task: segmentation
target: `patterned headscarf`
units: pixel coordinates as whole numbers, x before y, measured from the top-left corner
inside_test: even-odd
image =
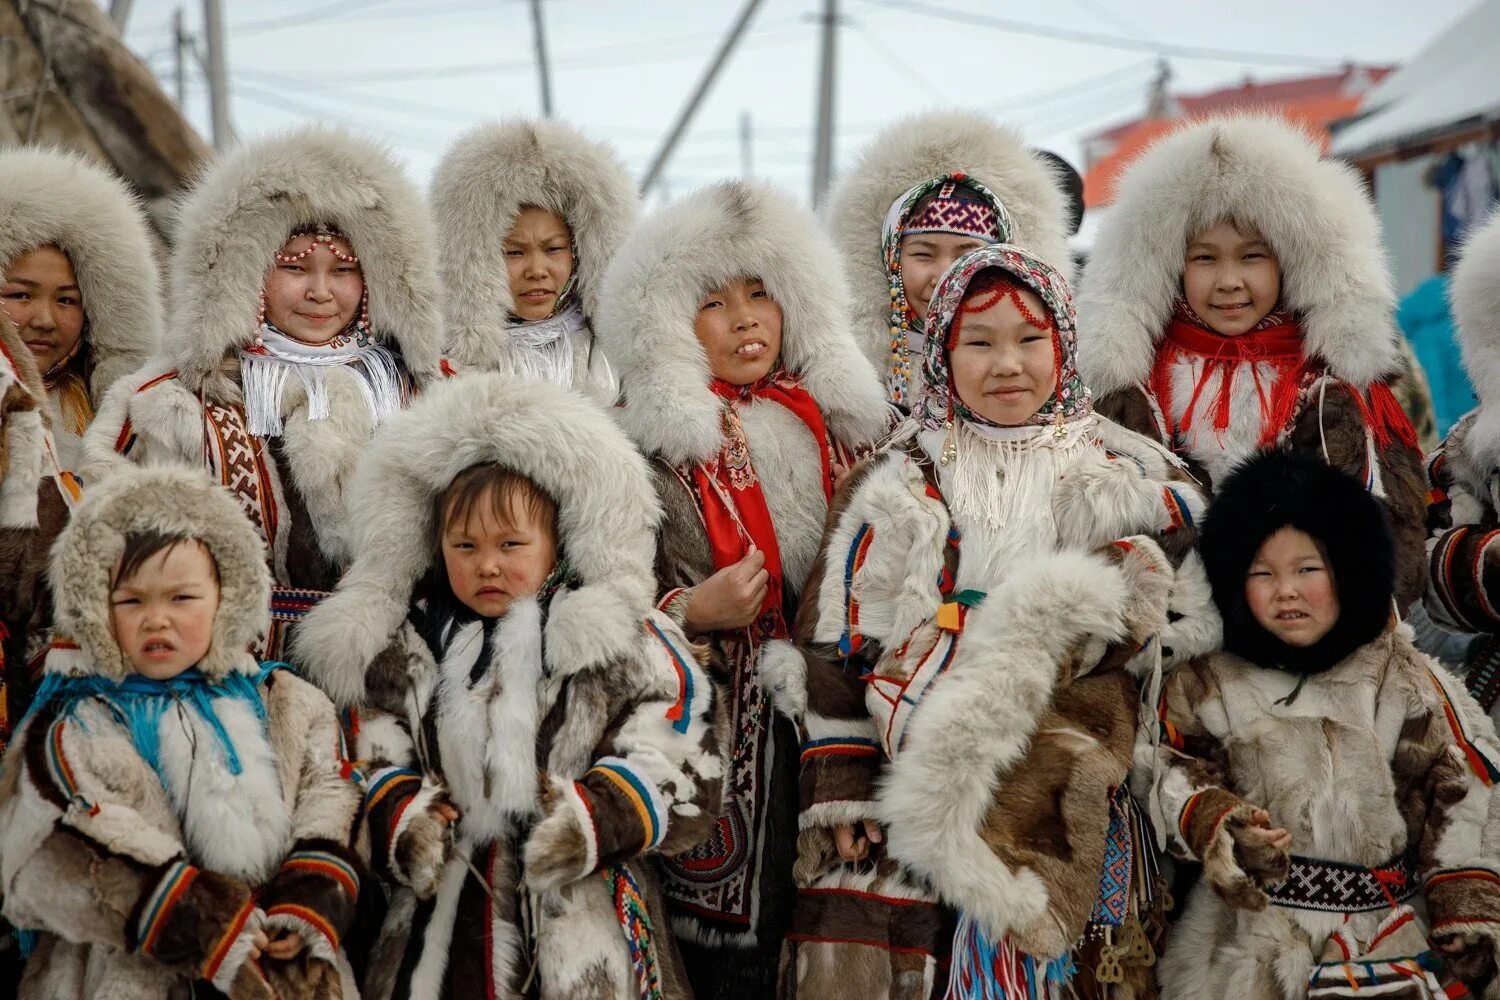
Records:
[[[990,428],[999,426],[964,406],[953,387],[950,360],[952,341],[965,295],[976,276],[989,268],[1001,269],[1040,298],[1049,314],[1058,362],[1054,392],[1024,426],[1058,428],[1092,414],[1091,395],[1078,373],[1076,319],[1071,293],[1062,274],[1027,251],[1014,245],[1001,244],[974,249],[962,257],[941,277],[929,307],[921,383],[912,413],[925,430],[940,430],[956,419]]]
[[[1003,244],[1009,239],[1012,226],[1009,214],[997,197],[977,181],[961,171],[924,181],[910,188],[890,206],[883,226],[882,245],[891,298],[891,357],[887,375],[888,398],[899,406],[909,405],[912,391],[910,384],[911,355],[908,334],[919,325],[907,299],[901,275],[901,243],[904,236],[920,232],[943,232],[986,240],[994,244]]]

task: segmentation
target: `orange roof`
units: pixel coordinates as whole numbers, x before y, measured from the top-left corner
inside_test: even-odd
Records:
[[[1333,93],[1281,101],[1268,104],[1253,99],[1237,102],[1226,100],[1208,104],[1200,99],[1182,98],[1179,103],[1192,109],[1183,117],[1142,119],[1116,130],[1114,148],[1090,167],[1084,177],[1084,204],[1090,208],[1114,203],[1116,183],[1129,164],[1157,140],[1196,119],[1213,114],[1239,109],[1278,114],[1301,125],[1320,138],[1325,152],[1330,141],[1328,127],[1332,122],[1353,115],[1359,106],[1361,95],[1344,95]]]

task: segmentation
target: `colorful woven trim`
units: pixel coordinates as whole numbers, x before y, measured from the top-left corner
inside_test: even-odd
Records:
[[[854,592],[854,578],[863,566],[874,538],[874,528],[868,523],[863,523],[857,531],[847,554],[844,574],[845,614],[844,628],[839,643],[840,653],[846,660],[862,647],[863,638],[859,631],[859,604]]]
[[[322,875],[340,884],[351,900],[358,897],[359,877],[354,868],[341,858],[331,853],[313,850],[294,851],[282,865],[282,871],[305,871]]]
[[[624,759],[616,757],[604,757],[597,761],[589,773],[597,773],[612,783],[635,809],[645,832],[642,850],[647,851],[657,846],[665,835],[667,811],[656,787],[644,778]]]
[[[1436,676],[1429,670],[1429,679],[1438,695],[1453,738],[1463,753],[1473,773],[1485,787],[1492,787],[1500,777],[1500,771],[1492,760],[1473,743],[1466,731],[1445,689]]]
[[[1169,525],[1164,529],[1164,533],[1170,533],[1182,528],[1193,528],[1194,520],[1190,509],[1178,491],[1171,487],[1163,487],[1163,498],[1169,517]]]
[[[266,910],[266,917],[289,917],[306,924],[326,939],[332,949],[339,948],[339,935],[325,917],[309,907],[297,904],[286,903],[275,905]]]
[[[879,756],[880,750],[877,741],[873,739],[842,737],[830,737],[804,742],[801,746],[800,760],[804,764],[811,760],[826,757],[860,757],[865,758]]]
[[[1000,222],[993,203],[974,193],[967,198],[958,196],[959,183],[951,180],[942,185],[926,199],[919,212],[913,215],[902,229],[903,236],[927,233],[948,234],[976,238],[989,243],[1000,242]]]
[[[648,619],[645,623],[647,629],[663,647],[677,674],[679,685],[679,695],[676,701],[668,710],[665,717],[673,723],[673,730],[685,735],[689,730],[692,718],[692,705],[695,683],[693,674],[681,653],[654,622]]]
[[[1265,889],[1272,903],[1279,907],[1333,913],[1359,913],[1391,908],[1409,899],[1417,893],[1421,884],[1416,871],[1414,857],[1401,856],[1374,868],[1351,864],[1293,855],[1288,876],[1284,882]]]
[[[48,770],[54,782],[68,800],[93,815],[98,814],[98,806],[83,796],[80,791],[75,775],[63,749],[62,738],[66,720],[58,719],[51,724],[48,731],[45,745]]]
[[[385,798],[397,790],[415,791],[420,788],[422,778],[419,773],[408,769],[396,767],[387,767],[379,770],[370,776],[365,799],[365,808],[367,812],[375,807]]]
[[[301,621],[309,612],[330,595],[331,592],[311,589],[303,589],[273,586],[271,598],[271,616],[273,621],[290,623]]]
[[[945,1000],[1060,1000],[1076,969],[1070,953],[1049,961],[1020,952],[1008,937],[992,941],[966,913],[960,913],[954,935],[950,978]]]
[[[646,902],[636,882],[625,865],[612,866],[601,873],[609,885],[616,915],[625,937],[638,986],[637,996],[642,1000],[660,1000],[664,996],[660,980],[659,962],[654,939],[655,934]]]
[[[254,901],[247,901],[231,921],[228,928],[210,953],[200,973],[202,978],[211,982],[217,977],[220,968],[232,949],[236,941],[255,910]]]
[[[162,930],[175,907],[197,876],[199,869],[185,862],[179,861],[170,866],[148,899],[139,922],[138,951],[145,955],[153,955]]]

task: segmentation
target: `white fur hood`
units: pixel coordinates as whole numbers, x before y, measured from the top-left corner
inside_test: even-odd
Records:
[[[872,444],[886,429],[887,411],[882,388],[849,327],[848,296],[833,249],[811,215],[777,190],[761,184],[733,181],[706,187],[672,204],[641,223],[620,250],[605,279],[595,331],[608,356],[618,365],[626,402],[618,419],[643,450],[679,467],[709,460],[720,451],[722,403],[711,390],[708,363],[692,327],[702,295],[736,277],[759,277],[784,313],[781,361],[787,370],[799,375],[821,409],[834,436],[848,445]]]
[[[1486,470],[1500,467],[1500,209],[1486,222],[1471,229],[1460,259],[1452,273],[1449,295],[1460,341],[1464,365],[1481,403],[1475,424],[1465,439],[1471,456]]]
[[[309,614],[293,636],[296,660],[323,689],[343,705],[362,700],[364,671],[406,617],[416,586],[432,565],[433,503],[461,471],[480,463],[497,463],[529,477],[558,504],[559,546],[581,584],[553,597],[546,633],[547,662],[578,671],[626,654],[634,645],[654,597],[655,532],[662,515],[643,459],[604,411],[580,395],[543,383],[477,371],[438,384],[380,429],[359,466],[350,489],[350,543],[356,557],[333,594]]]
[[[131,672],[110,629],[110,580],[129,535],[143,533],[178,535],[203,542],[213,557],[220,581],[220,603],[213,623],[211,647],[198,669],[215,680],[235,670],[254,672],[257,662],[247,650],[260,642],[269,628],[270,576],[263,542],[232,497],[201,471],[177,467],[156,469],[125,467],[91,486],[82,505],[75,509],[53,547],[49,571],[58,633],[79,643],[78,652],[56,647],[47,657],[48,672],[95,673],[120,681]]]
[[[420,383],[438,374],[443,340],[431,228],[421,196],[387,148],[352,133],[331,127],[307,126],[243,146],[214,160],[182,203],[176,221],[170,285],[175,317],[162,348],[168,362],[192,386],[217,369],[227,353],[249,342],[255,330],[266,274],[276,252],[296,227],[324,222],[345,233],[360,261],[368,291],[369,316],[376,336],[399,352]]]
[[[42,245],[55,245],[69,257],[75,271],[88,322],[88,348],[95,366],[90,388],[96,405],[113,382],[138,368],[156,347],[161,334],[162,314],[159,277],[154,248],[138,197],[119,178],[75,154],[59,150],[21,147],[0,151],[0,267]]]
[[[1299,316],[1308,353],[1323,360],[1335,376],[1362,387],[1402,370],[1393,318],[1394,296],[1376,216],[1359,175],[1350,166],[1321,158],[1317,141],[1286,120],[1230,115],[1184,127],[1152,145],[1119,179],[1117,200],[1098,232],[1079,294],[1080,360],[1085,380],[1099,397],[1143,381],[1152,367],[1156,348],[1180,294],[1185,248],[1193,233],[1227,219],[1258,229],[1281,261],[1283,304]]]
[[[1071,258],[1067,247],[1068,217],[1065,199],[1046,160],[1026,146],[1014,131],[979,113],[954,111],[929,113],[904,119],[884,129],[862,150],[856,163],[832,190],[822,215],[840,252],[853,299],[851,311],[855,336],[876,370],[883,373],[889,361],[891,304],[882,243],[882,226],[892,204],[914,185],[959,171],[975,179],[1002,202],[1013,226],[1007,242],[1028,249],[1072,280]]]
[[[459,138],[438,164],[431,186],[432,209],[438,236],[438,264],[445,287],[445,314],[449,355],[463,366],[495,370],[508,348],[507,316],[515,309],[502,251],[504,241],[522,208],[533,205],[555,213],[569,225],[577,252],[577,287],[584,314],[595,315],[604,272],[635,221],[639,204],[634,182],[616,152],[608,144],[587,138],[572,127],[553,121],[515,120],[481,125]]]

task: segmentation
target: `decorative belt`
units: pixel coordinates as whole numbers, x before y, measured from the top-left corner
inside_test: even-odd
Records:
[[[1292,855],[1289,875],[1284,882],[1266,889],[1272,904],[1287,908],[1344,913],[1366,912],[1394,907],[1415,895],[1420,887],[1413,854],[1406,853],[1378,867],[1370,868],[1358,865]]]

